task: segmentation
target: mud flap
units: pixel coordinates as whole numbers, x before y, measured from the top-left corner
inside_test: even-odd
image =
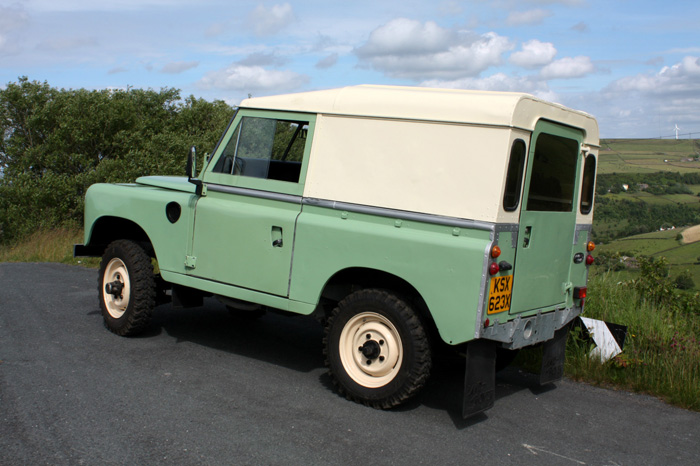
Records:
[[[495,374],[496,342],[485,340],[473,340],[467,344],[465,381],[462,414],[465,419],[488,409],[494,405],[495,399]]]
[[[558,381],[562,379],[564,371],[565,353],[567,337],[570,329],[570,323],[554,333],[554,337],[543,344],[542,364],[541,366],[539,383],[542,385]]]

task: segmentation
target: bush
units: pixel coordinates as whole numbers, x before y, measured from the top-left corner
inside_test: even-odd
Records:
[[[677,289],[683,290],[687,290],[695,288],[695,283],[689,270],[685,270],[679,275],[674,279],[674,284]]]
[[[138,89],[89,91],[84,89],[70,90],[52,88],[47,83],[31,82],[25,77],[0,90],[0,219],[0,243],[7,243],[41,229],[82,224],[84,194],[90,185],[99,182],[133,182],[135,178],[145,175],[184,175],[185,160],[189,146],[194,145],[204,152],[212,151],[234,110],[222,101],[209,102],[191,97],[182,100],[177,89],[165,88],[159,91]]]

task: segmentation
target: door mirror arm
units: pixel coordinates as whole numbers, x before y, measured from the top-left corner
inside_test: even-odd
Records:
[[[188,177],[188,181],[196,186],[196,190],[195,192],[198,196],[202,195],[203,189],[203,185],[202,180],[197,178],[196,169],[196,150],[195,146],[191,146],[188,154],[186,166],[186,176]]]

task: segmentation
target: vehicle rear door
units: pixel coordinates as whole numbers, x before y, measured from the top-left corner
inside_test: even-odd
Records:
[[[531,140],[526,170],[514,272],[513,291],[510,314],[547,309],[565,306],[571,291],[570,274],[573,254],[579,174],[581,167],[580,149],[583,138],[582,131],[545,121],[539,121]]]

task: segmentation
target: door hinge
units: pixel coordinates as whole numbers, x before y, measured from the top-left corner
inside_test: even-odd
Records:
[[[192,269],[196,268],[196,261],[197,257],[193,256],[186,255],[185,262],[184,264],[186,268]]]

